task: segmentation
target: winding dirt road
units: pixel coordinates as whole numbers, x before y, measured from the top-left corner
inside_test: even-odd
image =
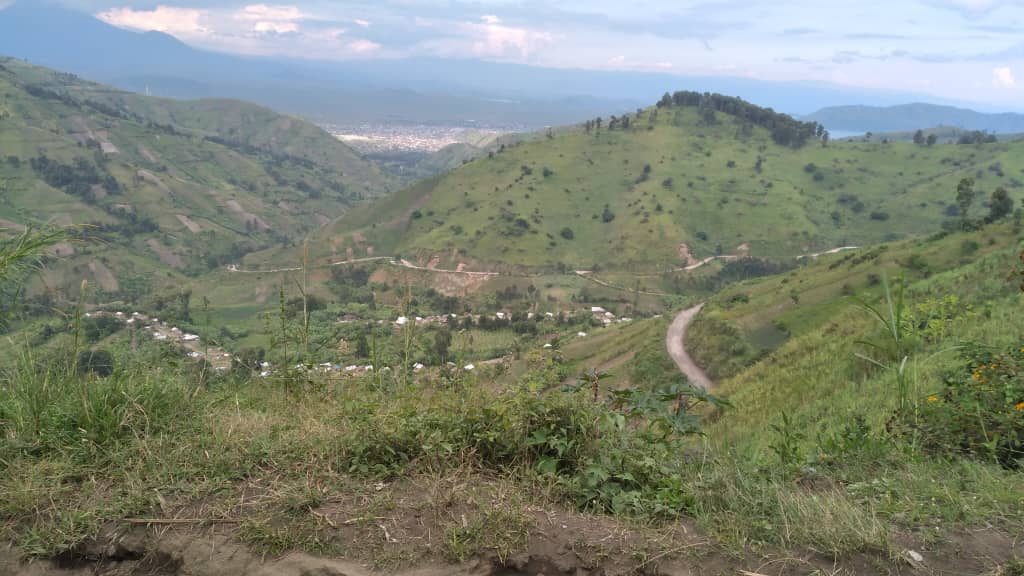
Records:
[[[687,377],[692,384],[706,391],[712,391],[713,383],[704,371],[694,362],[685,349],[684,340],[687,328],[704,306],[703,303],[678,313],[669,328],[666,337],[666,346],[669,353],[679,368]]]

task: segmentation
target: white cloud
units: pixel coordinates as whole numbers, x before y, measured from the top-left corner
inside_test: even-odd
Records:
[[[471,48],[474,54],[481,57],[500,57],[515,56],[527,58],[538,50],[552,43],[556,37],[550,33],[526,28],[509,26],[497,23],[489,23],[485,20],[483,24],[469,23],[464,25],[462,29],[472,37]]]
[[[299,29],[299,25],[294,22],[282,22],[258,21],[252,26],[252,31],[262,33],[274,33],[278,34],[293,33],[297,32]]]
[[[1012,70],[1008,67],[1002,67],[1000,68],[994,68],[993,73],[992,82],[995,87],[1002,88],[1014,88],[1016,85],[1016,81]]]
[[[485,15],[481,17],[481,21],[487,24],[491,24],[492,25],[501,23],[501,19],[495,15]]]
[[[361,19],[356,19],[352,21],[359,26],[364,28],[368,28],[371,26],[371,22],[367,20]]]
[[[297,6],[275,6],[262,4],[246,5],[235,14],[237,19],[253,21],[280,21],[291,22],[306,19],[307,17]]]
[[[358,54],[365,54],[378,51],[383,47],[379,44],[365,39],[358,39],[348,44],[349,49]]]
[[[428,53],[435,56],[464,58],[468,56],[506,61],[529,61],[539,50],[550,45],[561,36],[543,30],[502,24],[499,18],[484,16],[479,21],[457,22],[419,17],[415,17],[413,21],[417,28],[432,31],[426,39],[415,46],[415,51]]]
[[[608,68],[620,70],[634,70],[657,71],[672,71],[675,67],[675,63],[668,61],[658,61],[654,62],[644,61],[636,61],[628,59],[622,55],[616,55],[605,61]]]
[[[250,31],[262,34],[290,34],[299,32],[299,22],[308,18],[298,7],[290,5],[277,5],[255,4],[246,6],[234,13],[235,20],[252,23]]]
[[[191,36],[207,34],[209,30],[203,23],[208,11],[203,10],[160,5],[152,10],[134,10],[130,8],[115,8],[96,15],[99,19],[116,26],[146,31],[158,31],[176,35]]]

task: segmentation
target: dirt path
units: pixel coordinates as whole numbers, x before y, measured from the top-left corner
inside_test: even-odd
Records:
[[[405,259],[398,261],[392,260],[390,264],[410,269],[437,273],[460,274],[474,276],[498,276],[499,272],[482,272],[462,270],[451,270],[427,267],[423,267],[415,265]]]
[[[679,368],[692,384],[710,392],[713,388],[713,383],[703,370],[694,362],[685,349],[684,340],[687,328],[704,306],[704,304],[700,304],[679,313],[670,326],[666,336],[666,346],[669,353]]]
[[[825,255],[829,255],[851,250],[855,250],[860,248],[857,246],[845,246],[836,248],[826,251],[817,253],[801,255],[796,258],[797,260],[801,260],[806,258],[810,258],[814,259],[820,256]]]
[[[233,273],[250,274],[266,274],[303,271],[303,267],[296,267],[272,269],[252,270],[241,269],[236,265],[229,265],[226,270]],[[331,263],[326,265],[310,266],[309,269],[327,268],[346,265],[371,262],[383,260],[391,260],[391,257],[381,256],[383,257],[373,257],[340,261]]]
[[[318,266],[310,266],[310,269],[319,268],[327,268],[346,265],[380,261],[386,261],[391,265],[408,269],[435,273],[489,277],[498,276],[499,272],[481,272],[461,270],[449,270],[417,266],[406,260],[395,261],[391,256],[380,256],[346,260]],[[260,274],[290,272],[302,271],[302,267],[283,268],[264,270],[247,270],[241,269],[236,265],[228,265],[227,270],[232,273],[255,274]]]
[[[667,296],[668,294],[661,292],[639,290],[635,290],[623,287],[617,286],[599,279],[593,276],[591,271],[579,270],[574,273],[579,277],[580,277],[605,287],[616,290],[632,293],[636,293],[655,296]]]

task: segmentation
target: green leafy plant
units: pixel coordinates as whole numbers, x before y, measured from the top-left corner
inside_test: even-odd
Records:
[[[860,305],[876,319],[882,328],[882,337],[875,340],[861,340],[857,343],[867,347],[873,352],[866,354],[856,353],[857,357],[871,364],[893,373],[896,381],[896,389],[899,415],[905,416],[910,407],[910,395],[908,373],[907,369],[910,351],[913,347],[912,330],[907,320],[908,312],[905,301],[905,282],[899,282],[894,294],[887,276],[883,274],[882,279],[884,290],[884,303],[880,306],[873,305],[865,300],[860,300]]]
[[[938,453],[964,453],[992,460],[1007,468],[1019,468],[1024,460],[1024,345],[1019,345],[1007,350],[999,350],[981,346],[971,346],[961,349],[963,364],[946,375],[944,389],[927,397],[922,413],[920,426],[925,447]]]
[[[67,239],[67,232],[63,229],[49,230],[30,227],[12,239],[0,241],[0,328],[4,327],[9,320],[15,306],[20,300],[26,282],[29,276],[39,270],[47,250]]]
[[[651,388],[629,388],[612,392],[612,406],[625,414],[634,420],[634,425],[643,426],[650,432],[661,439],[674,435],[678,437],[701,434],[701,417],[692,409],[699,404],[707,404],[716,408],[729,407],[728,401],[712,394],[687,382],[674,381]]]
[[[804,462],[804,456],[802,444],[806,438],[806,434],[799,430],[789,414],[784,410],[778,423],[771,424],[770,428],[774,434],[773,440],[769,445],[770,450],[776,455],[784,475],[787,479],[797,473],[800,467]]]

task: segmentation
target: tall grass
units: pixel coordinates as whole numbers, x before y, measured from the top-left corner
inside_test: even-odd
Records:
[[[0,461],[19,455],[42,457],[59,454],[73,457],[78,460],[95,458],[119,441],[173,429],[181,419],[187,419],[193,410],[188,390],[177,378],[169,378],[157,370],[132,368],[117,371],[107,379],[79,374],[51,358],[38,357],[27,346],[21,353],[14,365],[0,369],[0,446]]]
[[[887,275],[883,274],[884,297],[883,306],[875,306],[863,300],[859,304],[878,321],[882,328],[884,336],[879,341],[861,340],[857,342],[874,350],[875,356],[857,353],[857,357],[870,363],[893,373],[896,383],[899,414],[905,416],[909,407],[910,399],[907,370],[913,333],[913,327],[908,323],[905,296],[905,281],[900,281],[894,295]]]
[[[68,238],[65,229],[43,230],[30,227],[12,239],[0,240],[0,329],[6,325],[15,306],[20,299],[29,276],[40,269],[44,256],[49,249]]]

